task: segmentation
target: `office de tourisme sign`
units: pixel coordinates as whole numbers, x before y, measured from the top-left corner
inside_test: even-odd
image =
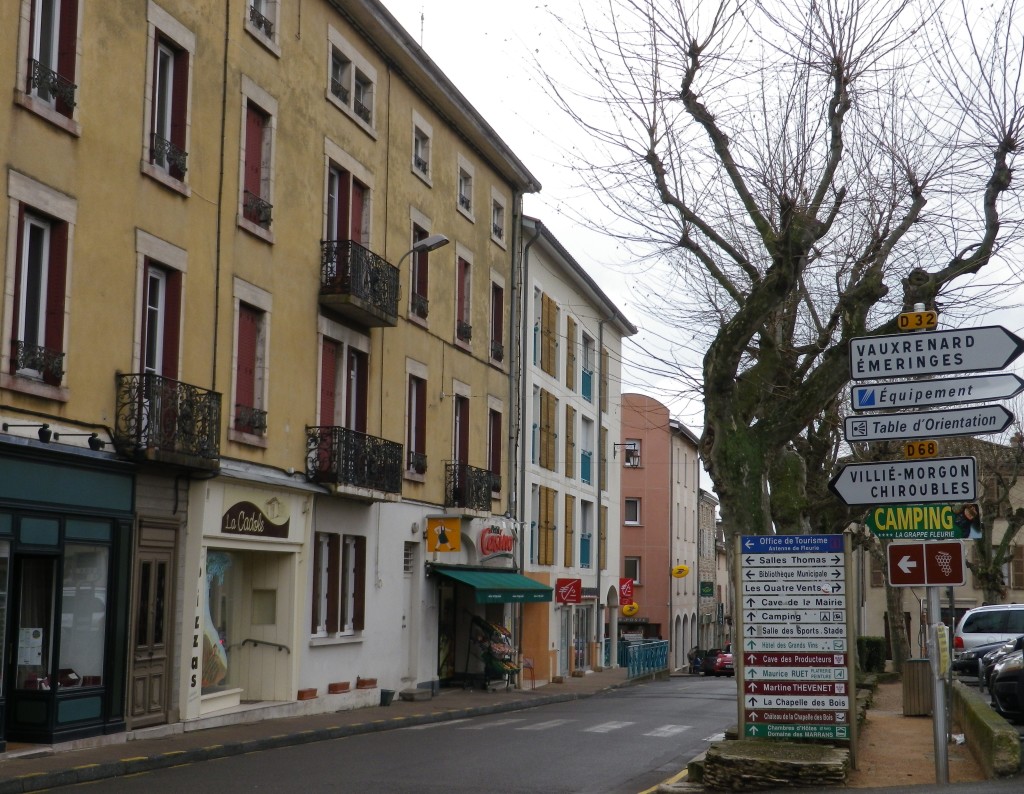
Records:
[[[896,461],[847,464],[829,483],[829,489],[848,505],[907,504],[920,502],[971,501],[976,500],[976,463],[974,457],[955,457],[920,461]]]

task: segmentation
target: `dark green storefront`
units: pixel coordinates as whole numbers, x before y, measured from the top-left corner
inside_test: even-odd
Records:
[[[124,729],[127,625],[128,619],[134,479],[131,467],[100,455],[77,455],[0,445],[0,636],[5,644],[0,670],[0,745],[10,741],[50,744]]]

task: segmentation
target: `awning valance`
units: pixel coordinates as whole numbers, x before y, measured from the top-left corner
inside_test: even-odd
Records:
[[[434,567],[434,572],[475,588],[476,603],[501,603],[550,602],[553,598],[553,588],[511,571],[490,570],[486,571],[463,568],[446,568]]]

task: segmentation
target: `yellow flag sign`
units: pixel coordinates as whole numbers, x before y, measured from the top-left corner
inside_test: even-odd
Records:
[[[441,517],[427,517],[427,546],[428,552],[457,552],[461,550],[461,519],[456,516],[445,516]]]

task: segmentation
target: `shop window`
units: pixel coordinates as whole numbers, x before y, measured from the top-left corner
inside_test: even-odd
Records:
[[[350,635],[363,630],[365,614],[366,542],[365,537],[318,532],[314,536],[314,552],[312,584],[312,618],[311,631],[314,636],[327,637]]]
[[[61,616],[60,654],[58,669],[59,684],[61,688],[86,685],[100,685],[102,681],[106,636],[107,592],[109,549],[101,546],[68,543],[65,547]]]

